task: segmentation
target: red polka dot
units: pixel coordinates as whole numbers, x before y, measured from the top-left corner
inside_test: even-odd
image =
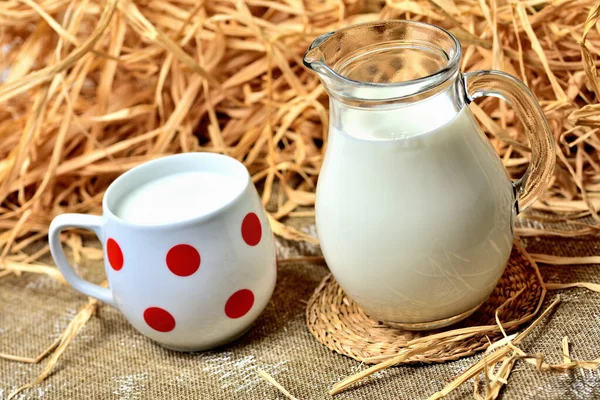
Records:
[[[172,331],[175,327],[176,323],[174,317],[167,311],[161,308],[157,307],[150,307],[145,310],[143,315],[146,323],[153,329],[160,332],[168,332]]]
[[[226,303],[225,308],[225,312],[228,317],[233,319],[242,317],[248,313],[252,307],[254,302],[254,295],[252,291],[247,289],[243,289],[236,292],[230,296]]]
[[[171,272],[179,276],[189,276],[196,272],[200,266],[201,258],[199,252],[192,246],[185,244],[178,244],[169,250],[166,257],[166,263]]]
[[[117,271],[122,269],[124,262],[124,258],[123,253],[118,243],[114,239],[108,238],[106,245],[106,249],[109,263],[113,269]]]
[[[242,223],[241,230],[242,236],[244,240],[248,245],[253,246],[257,245],[260,241],[262,236],[262,229],[260,221],[258,217],[255,213],[251,212],[246,215]]]

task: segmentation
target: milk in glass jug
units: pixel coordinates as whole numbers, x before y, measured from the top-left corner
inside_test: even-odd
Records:
[[[553,173],[555,154],[553,137],[539,104],[525,85],[510,75],[497,71],[459,72],[461,48],[456,38],[442,28],[419,22],[391,20],[355,25],[317,37],[305,54],[304,63],[318,74],[330,97],[330,126],[326,154],[317,186],[316,209],[317,230],[325,259],[335,278],[347,294],[361,306],[367,314],[390,325],[413,330],[433,329],[452,324],[472,314],[491,293],[505,269],[512,248],[514,216],[531,204],[547,185]],[[480,96],[495,96],[507,101],[522,121],[531,147],[531,162],[524,176],[514,182],[510,180],[498,156],[474,119],[467,104]]]

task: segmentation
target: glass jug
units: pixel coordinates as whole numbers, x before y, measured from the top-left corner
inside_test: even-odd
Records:
[[[549,183],[553,172],[555,157],[554,140],[542,110],[529,89],[516,78],[498,71],[459,72],[461,46],[457,39],[442,28],[419,22],[392,20],[360,24],[322,35],[311,44],[304,57],[304,64],[318,74],[330,97],[330,125],[326,153],[317,187],[316,221],[323,254],[334,277],[347,294],[373,318],[403,329],[424,330],[446,326],[465,318],[476,310],[491,293],[503,273],[512,249],[514,216],[533,202]],[[509,178],[497,154],[479,127],[467,105],[480,96],[492,96],[507,100],[523,123],[531,148],[531,162],[522,178],[513,182]]]

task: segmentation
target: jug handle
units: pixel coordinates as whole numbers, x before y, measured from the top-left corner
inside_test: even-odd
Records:
[[[535,97],[526,85],[511,75],[496,70],[484,70],[465,73],[462,75],[467,104],[480,97],[487,96],[497,97],[506,101],[513,109],[522,123],[531,147],[531,158],[528,168],[521,178],[513,182],[515,194],[515,206],[517,214],[529,207],[546,188],[553,176],[555,160],[555,142],[550,128],[543,112]]]

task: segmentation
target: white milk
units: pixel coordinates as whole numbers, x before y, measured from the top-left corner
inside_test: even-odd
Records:
[[[176,222],[204,215],[219,208],[234,197],[240,191],[232,177],[214,172],[196,171],[175,174],[153,180],[135,188],[118,203],[115,208],[115,213],[118,217],[133,223],[144,224],[160,224]]]
[[[325,258],[337,281],[369,314],[383,321],[405,323],[437,321],[469,311],[483,302],[493,289],[503,272],[512,247],[513,192],[511,184],[498,156],[481,132],[467,106],[457,113],[440,97],[400,109],[380,111],[353,109],[331,102],[335,119],[330,130],[329,142],[317,189],[316,213],[318,233]]]

